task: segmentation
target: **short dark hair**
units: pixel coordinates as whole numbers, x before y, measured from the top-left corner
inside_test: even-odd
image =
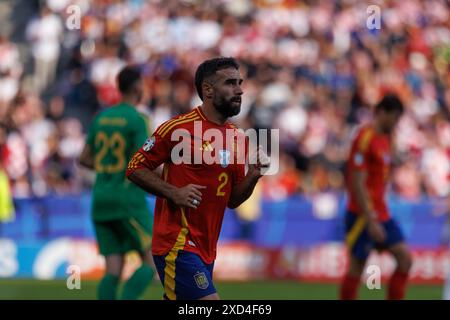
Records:
[[[400,115],[404,113],[404,108],[403,104],[397,95],[390,93],[385,95],[382,99],[375,107],[375,113],[377,113],[380,111],[384,111],[388,113],[396,113]]]
[[[195,75],[195,84],[197,92],[201,100],[203,101],[202,86],[204,80],[216,73],[216,71],[228,68],[232,68],[239,69],[239,65],[234,58],[230,57],[218,57],[220,58],[215,58],[202,62],[197,69]]]
[[[136,67],[130,66],[125,66],[120,72],[117,77],[117,80],[119,91],[123,94],[129,93],[131,89],[141,78],[141,74],[140,70]]]

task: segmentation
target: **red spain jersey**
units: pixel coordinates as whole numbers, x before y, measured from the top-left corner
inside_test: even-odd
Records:
[[[127,176],[143,167],[153,170],[163,164],[163,179],[170,184],[180,188],[190,184],[197,184],[207,187],[201,190],[203,199],[197,209],[178,207],[163,197],[156,197],[152,250],[153,255],[164,255],[173,250],[185,250],[198,254],[205,263],[210,264],[216,259],[216,247],[224,214],[233,186],[240,183],[245,176],[245,164],[238,162],[239,146],[243,146],[245,162],[245,139],[243,144],[238,144],[236,139],[232,140],[236,143],[227,143],[226,138],[227,133],[240,134],[232,124],[219,125],[209,121],[198,107],[191,112],[174,118],[162,124],[138,151],[128,165]],[[220,138],[209,139],[205,136],[211,133],[219,134]],[[181,163],[180,158],[173,159],[179,155],[191,160]],[[202,161],[205,156],[218,160],[213,162]],[[189,146],[180,152],[181,142],[186,146],[186,140]]]
[[[379,221],[384,222],[390,218],[386,202],[384,197],[386,185],[388,181],[390,168],[390,141],[388,135],[381,134],[377,134],[374,128],[369,125],[360,129],[352,145],[347,167],[347,186],[349,197],[348,210],[355,214],[362,214],[355,197],[352,193],[350,186],[351,177],[352,173],[358,170],[363,170],[367,172],[366,186],[370,200],[369,206],[377,215]]]

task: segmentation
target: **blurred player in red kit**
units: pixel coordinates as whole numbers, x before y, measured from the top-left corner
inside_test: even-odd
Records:
[[[372,123],[361,128],[353,142],[348,162],[346,175],[349,200],[345,219],[346,235],[346,243],[350,254],[349,261],[349,267],[340,288],[340,299],[356,299],[362,273],[370,253],[375,248],[379,250],[388,250],[396,260],[397,266],[389,281],[387,299],[403,299],[410,269],[412,264],[412,258],[405,242],[403,234],[396,221],[391,218],[384,196],[387,182],[390,175],[391,155],[391,136],[404,110],[402,102],[394,94],[387,94],[375,107],[374,119]]]

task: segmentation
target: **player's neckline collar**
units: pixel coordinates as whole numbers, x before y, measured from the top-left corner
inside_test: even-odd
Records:
[[[218,124],[208,119],[204,113],[203,112],[201,108],[201,106],[197,106],[195,109],[199,115],[202,119],[203,120],[213,124],[216,126],[220,127],[224,127],[229,125],[229,123],[228,121],[223,124]]]

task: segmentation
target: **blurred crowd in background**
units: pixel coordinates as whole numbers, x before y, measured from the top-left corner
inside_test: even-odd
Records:
[[[280,128],[280,174],[264,178],[262,194],[271,199],[282,199],[295,194],[309,195],[332,191],[343,191],[345,187],[344,171],[351,138],[358,126],[370,121],[372,108],[383,94],[390,90],[399,94],[407,110],[399,125],[395,138],[395,152],[391,191],[409,200],[449,195],[450,185],[450,2],[442,0],[370,1],[380,7],[382,16],[381,29],[369,30],[366,25],[368,2],[354,0],[324,1],[262,0],[256,1],[146,0],[82,0],[12,1],[0,1],[0,164],[11,180],[12,192],[16,198],[81,192],[90,186],[75,163],[84,143],[85,134],[94,114],[118,102],[120,98],[115,83],[115,75],[126,64],[138,64],[144,72],[147,94],[139,109],[148,114],[153,129],[174,115],[188,111],[201,103],[195,91],[193,77],[196,68],[203,60],[217,56],[232,56],[238,59],[244,79],[244,96],[240,115],[232,119],[239,128]],[[70,5],[76,5],[81,14],[80,29],[71,30],[67,22],[75,11],[66,11]]]

